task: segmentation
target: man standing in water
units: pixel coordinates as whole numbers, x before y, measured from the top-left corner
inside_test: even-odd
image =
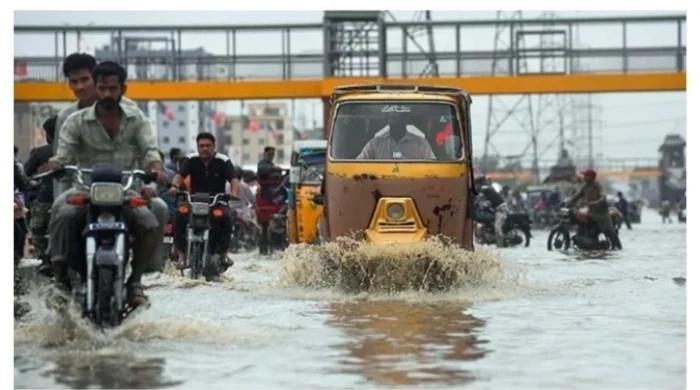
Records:
[[[627,200],[622,193],[623,192],[619,192],[617,193],[618,197],[617,208],[618,208],[623,216],[623,220],[629,230],[632,230],[631,225],[629,219],[629,204]]]

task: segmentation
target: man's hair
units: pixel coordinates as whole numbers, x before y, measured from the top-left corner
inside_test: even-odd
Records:
[[[111,61],[103,61],[98,64],[94,69],[92,75],[94,83],[97,83],[98,79],[110,76],[117,76],[120,84],[124,86],[127,76],[127,72],[122,66],[115,62]]]
[[[64,59],[63,66],[63,72],[65,77],[68,78],[71,72],[83,69],[87,69],[91,74],[96,66],[96,61],[94,57],[88,54],[84,53],[73,53]]]
[[[271,151],[275,151],[276,150],[275,147],[271,146],[266,146],[264,149],[264,153],[267,153]]]
[[[242,178],[244,182],[249,183],[255,181],[257,178],[255,171],[244,169],[241,174]]]
[[[57,119],[57,115],[54,115],[46,119],[42,125],[43,128],[46,133],[47,138],[53,138],[55,132],[55,128]]]
[[[171,160],[174,160],[176,156],[182,152],[182,151],[180,148],[174,147],[172,148],[171,148],[169,152],[169,156]]]
[[[215,144],[216,142],[215,136],[213,134],[206,132],[202,132],[197,135],[196,139],[197,145],[201,139],[208,139],[213,143]]]

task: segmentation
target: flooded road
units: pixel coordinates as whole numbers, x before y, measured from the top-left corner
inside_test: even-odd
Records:
[[[144,277],[152,307],[134,313],[119,328],[98,333],[74,312],[60,313],[45,307],[46,287],[34,286],[27,298],[33,309],[23,320],[15,322],[15,388],[99,387],[260,388],[339,388],[411,386],[494,388],[685,388],[685,340],[686,271],[685,224],[661,225],[659,216],[648,210],[642,224],[621,232],[624,252],[588,256],[546,252],[546,231],[536,231],[530,248],[480,251],[480,259],[465,271],[460,286],[446,292],[391,291],[371,279],[379,287],[367,292],[348,292],[335,285],[311,283],[315,272],[299,251],[264,259],[254,254],[234,255],[235,263],[220,284],[190,281],[172,272]],[[394,279],[411,277],[410,269]]]

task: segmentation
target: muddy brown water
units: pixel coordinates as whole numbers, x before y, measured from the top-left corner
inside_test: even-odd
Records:
[[[16,388],[261,388],[338,389],[402,387],[475,388],[683,388],[685,384],[686,253],[684,224],[664,225],[652,214],[641,224],[620,233],[625,249],[621,252],[591,254],[547,252],[545,231],[536,231],[530,249],[480,249],[473,257],[433,243],[419,247],[403,246],[387,251],[348,242],[326,248],[294,247],[283,256],[260,257],[253,253],[233,256],[236,262],[220,284],[185,279],[172,270],[144,277],[152,307],[135,312],[119,327],[101,333],[72,311],[61,312],[44,306],[49,288],[43,283],[33,284],[24,299],[33,309],[14,325],[14,379]],[[349,274],[323,266],[323,257],[333,255]],[[437,257],[432,269],[441,268],[449,278],[432,280],[425,271]],[[430,288],[451,282],[451,289]]]

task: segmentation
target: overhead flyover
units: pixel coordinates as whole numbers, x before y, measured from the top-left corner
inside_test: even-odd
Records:
[[[475,95],[498,94],[553,93],[645,92],[652,91],[682,91],[686,89],[686,73],[643,73],[622,75],[616,74],[517,76],[493,77],[429,78],[386,79],[382,78],[332,78],[308,80],[237,81],[233,82],[207,81],[177,81],[155,82],[133,81],[129,82],[128,96],[134,100],[215,100],[317,98],[329,97],[334,88],[341,85],[372,83],[421,84],[459,87]],[[75,98],[65,83],[53,83],[15,83],[15,101],[67,101]]]
[[[63,58],[89,42],[99,60],[111,59],[126,65],[129,75],[129,97],[136,100],[205,100],[325,98],[339,85],[366,83],[430,84],[460,87],[475,95],[496,94],[682,91],[686,90],[686,15],[642,17],[627,17],[458,21],[386,22],[377,13],[358,12],[356,19],[344,24],[334,24],[327,20],[319,24],[220,26],[15,26],[15,47],[29,47],[39,41],[55,46],[52,55],[43,54],[15,56],[15,102],[66,101],[74,99],[60,71]],[[473,45],[475,41],[491,39],[489,34],[497,23],[508,24],[510,45],[506,51],[481,50]],[[427,52],[410,32],[418,28],[429,29],[437,42],[446,42],[437,49]],[[219,48],[217,53],[207,52],[209,46]],[[426,64],[431,67],[431,77],[426,77]]]

